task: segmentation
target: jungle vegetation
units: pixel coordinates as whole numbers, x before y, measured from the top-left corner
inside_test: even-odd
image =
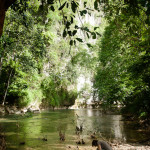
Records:
[[[5,1],[0,0],[0,5],[0,67],[0,94],[1,104],[15,104],[21,107],[28,105],[30,102],[35,101],[39,102],[43,101],[47,102],[52,106],[69,105],[73,104],[78,94],[76,90],[76,80],[81,72],[92,73],[95,91],[98,93],[99,101],[107,105],[118,104],[123,107],[122,111],[146,120],[150,114],[150,1],[146,0],[96,0],[90,1],[84,0],[80,1],[76,0],[46,0],[15,0]],[[85,16],[94,14],[95,20],[101,20],[100,24],[91,26],[89,23],[83,21]]]

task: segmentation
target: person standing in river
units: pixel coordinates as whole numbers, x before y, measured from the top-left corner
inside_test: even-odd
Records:
[[[98,147],[97,150],[112,150],[111,146],[106,142],[104,141],[93,140],[92,142],[92,146],[97,146]]]

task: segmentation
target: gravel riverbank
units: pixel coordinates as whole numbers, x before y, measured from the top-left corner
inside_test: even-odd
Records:
[[[119,144],[115,145],[117,144],[112,144],[112,146],[113,150],[150,150],[150,146],[137,145],[123,144]],[[66,148],[66,150],[96,150],[96,147],[88,146],[84,145],[86,146],[79,146],[81,145],[77,146],[68,145]]]

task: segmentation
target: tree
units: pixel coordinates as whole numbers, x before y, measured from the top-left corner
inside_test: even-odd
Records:
[[[98,90],[100,99],[110,104],[114,104],[114,102],[120,102],[124,107],[124,111],[138,117],[143,118],[148,118],[149,114],[149,97],[150,89],[149,82],[150,74],[149,70],[150,66],[149,55],[150,40],[149,19],[149,10],[150,6],[148,1],[136,1],[137,3],[132,2],[128,1],[109,1],[104,5],[106,6],[104,9],[106,17],[108,20],[108,25],[105,29],[105,31],[99,43],[99,65],[96,78],[96,86]]]
[[[2,100],[4,96],[4,103],[13,104],[20,106],[25,106],[30,104],[31,102],[36,101],[41,102],[43,98],[47,99],[53,106],[58,105],[63,105],[67,102],[67,98],[72,103],[75,99],[76,95],[76,91],[67,89],[69,85],[76,85],[75,80],[77,76],[72,64],[71,63],[71,58],[78,52],[73,52],[70,47],[71,45],[69,45],[70,37],[62,37],[61,35],[63,31],[62,22],[64,21],[60,10],[54,11],[46,4],[48,3],[43,3],[44,11],[41,7],[41,3],[38,1],[33,1],[36,3],[32,3],[32,1],[28,1],[28,6],[25,11],[23,6],[18,9],[18,4],[13,4],[12,8],[9,9],[6,16],[3,36],[1,37],[1,41],[0,45],[1,49],[0,53],[1,57],[1,74],[0,87],[1,91],[0,96]],[[50,77],[50,83],[48,88],[43,84],[45,80],[47,81]],[[45,94],[45,90],[50,91],[54,91],[49,95]],[[64,7],[63,10],[65,15],[69,15],[68,13]],[[61,82],[60,84],[60,79],[65,83],[63,88]],[[55,7],[61,7],[58,2]],[[77,49],[74,44],[72,47]],[[75,32],[73,37],[76,38]],[[67,31],[69,35],[71,31]]]
[[[6,12],[10,6],[14,3],[15,3],[16,0],[0,0],[0,37],[1,37],[3,30],[3,28],[5,17]]]

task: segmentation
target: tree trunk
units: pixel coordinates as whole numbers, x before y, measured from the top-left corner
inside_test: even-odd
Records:
[[[0,77],[1,75],[2,68],[3,62],[3,57],[1,55],[0,62]]]
[[[2,36],[3,28],[4,24],[5,16],[7,9],[17,0],[0,0],[0,38]]]
[[[0,7],[0,38],[2,36],[3,28],[5,16],[5,9]],[[1,4],[0,3],[0,5],[1,5]]]
[[[12,73],[13,69],[11,69],[8,80],[6,89],[4,95],[3,101],[2,105],[4,106],[5,105],[5,101],[6,99],[7,93],[9,86]]]
[[[52,106],[53,110],[54,112],[55,110],[55,106]]]

